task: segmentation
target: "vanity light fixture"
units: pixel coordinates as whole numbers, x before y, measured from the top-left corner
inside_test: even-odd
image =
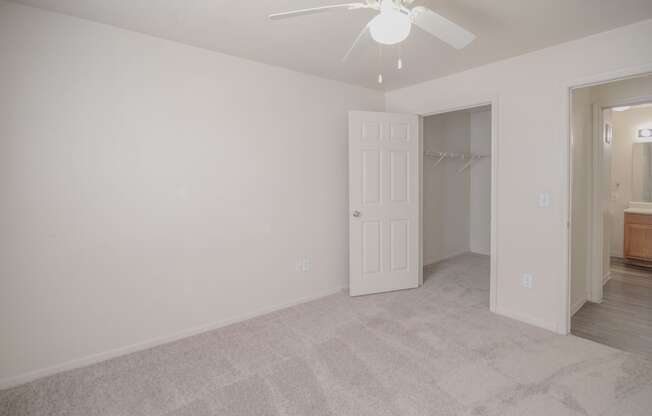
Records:
[[[623,112],[628,110],[632,107],[628,106],[621,106],[619,107],[615,107],[614,106],[613,111],[619,112]]]
[[[652,138],[652,128],[646,128],[642,129],[639,129],[638,132],[638,137],[641,138],[648,139]]]

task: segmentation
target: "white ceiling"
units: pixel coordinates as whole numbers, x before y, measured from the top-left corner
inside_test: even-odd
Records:
[[[307,16],[273,22],[266,19],[269,13],[346,2],[351,0],[132,0],[19,0],[15,2],[63,13],[204,48],[346,82],[379,89],[393,89],[427,80],[639,21],[652,18],[652,0],[415,0],[413,5],[425,5],[475,33],[479,37],[466,49],[458,51],[415,28],[401,47],[405,65],[402,71],[395,70],[397,47],[383,47],[381,60],[378,56],[378,47],[370,44],[354,53],[345,64],[340,59],[374,12],[367,10],[348,11]],[[382,69],[385,83],[381,86],[376,83],[377,74]]]

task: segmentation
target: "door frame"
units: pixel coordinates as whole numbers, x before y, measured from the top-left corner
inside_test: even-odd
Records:
[[[571,226],[572,204],[572,174],[573,170],[572,155],[572,94],[575,89],[589,87],[645,76],[652,75],[652,62],[642,65],[618,69],[613,71],[574,79],[563,82],[562,87],[564,99],[562,105],[562,143],[561,150],[564,163],[562,175],[562,199],[561,204],[563,211],[563,237],[561,242],[564,276],[559,299],[563,299],[559,313],[558,333],[570,334],[572,313],[571,287],[572,259],[571,246],[572,230]],[[594,129],[593,136],[592,169],[602,169],[602,159],[596,160],[596,143],[596,136],[601,140],[601,132],[596,131],[596,122],[602,122],[602,113],[604,109],[635,102],[646,97],[637,97],[627,100],[614,101],[608,105],[603,104],[593,109],[594,113],[593,125]],[[595,247],[598,242],[594,241],[591,244],[590,267],[591,274],[602,269],[602,249],[598,253]],[[597,231],[594,235],[594,230],[590,230],[590,238],[596,235],[604,235],[602,223],[596,219],[598,214],[596,204],[592,202],[592,207],[590,211],[592,228],[597,225]],[[596,177],[592,173],[591,199],[595,202]],[[593,286],[593,279],[586,283]],[[603,151],[598,150],[601,156]],[[601,273],[600,278],[605,275]]]
[[[590,194],[591,206],[589,213],[589,221],[590,225],[588,232],[590,250],[588,258],[588,276],[585,276],[587,293],[586,300],[591,302],[598,303],[602,302],[602,284],[600,283],[605,275],[605,271],[603,267],[603,254],[605,235],[604,223],[603,219],[605,198],[602,177],[595,173],[602,172],[604,165],[604,128],[604,109],[598,104],[592,104],[592,110],[591,159],[591,186],[589,190]],[[571,209],[570,214],[572,219],[572,181],[571,184]],[[570,310],[571,318],[574,311],[576,305]],[[569,229],[570,237],[572,242],[572,229]],[[571,170],[573,156],[571,153]],[[570,259],[572,265],[572,251]],[[571,171],[571,182],[572,180],[572,169]],[[569,285],[569,294],[571,287]]]
[[[602,144],[604,139],[604,111],[622,106],[633,106],[652,102],[652,96],[636,96],[631,98],[595,103],[592,107],[593,120],[592,143],[592,164],[590,196],[592,202],[589,216],[591,226],[588,231],[591,251],[589,257],[589,274],[586,278],[587,282],[587,300],[596,303],[601,303],[603,299],[603,287],[610,277],[610,269],[604,269],[603,247],[605,236],[605,231],[600,206],[610,194],[604,195],[603,184],[600,177],[594,173],[603,171],[604,148]],[[624,79],[630,79],[636,77],[628,77]]]
[[[424,148],[423,139],[423,118],[429,116],[486,106],[491,106],[491,200],[490,205],[491,209],[490,240],[490,311],[498,314],[498,291],[497,278],[498,262],[497,235],[498,231],[497,222],[498,211],[497,206],[498,185],[497,174],[498,170],[499,128],[499,97],[496,93],[459,101],[453,105],[437,107],[429,107],[419,114],[419,183],[420,193],[419,216],[419,238],[420,242],[419,265],[420,274],[418,283],[423,284],[423,214],[424,210],[423,187]]]

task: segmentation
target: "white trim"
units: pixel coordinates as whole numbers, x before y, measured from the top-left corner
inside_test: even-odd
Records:
[[[603,111],[598,104],[592,104],[592,129],[591,144],[592,148],[591,179],[591,206],[589,214],[591,221],[588,238],[589,238],[591,251],[589,258],[590,259],[588,280],[589,300],[596,303],[602,299],[602,285],[596,282],[604,273],[603,267],[604,229],[603,225],[605,208],[603,191],[604,179],[602,175],[604,166],[603,167],[604,152]]]
[[[556,333],[560,333],[558,326],[554,323],[542,320],[519,312],[515,312],[511,310],[504,309],[499,307],[494,312],[500,315],[513,319],[535,326],[549,330]]]
[[[612,274],[611,271],[609,271],[605,274],[604,274],[602,283],[603,285],[603,286],[612,278]]]
[[[424,226],[423,216],[424,208],[423,172],[424,162],[424,122],[423,117],[419,117],[419,143],[418,150],[419,154],[418,161],[419,165],[418,169],[419,181],[419,196],[420,200],[419,207],[419,230],[418,228],[419,236],[419,266],[419,286],[423,286],[424,278],[423,274],[424,256],[423,232]]]
[[[471,251],[467,249],[468,250],[462,250],[455,252],[451,254],[438,259],[428,259],[424,260],[424,267],[432,266],[433,265],[446,260],[462,255],[467,253],[471,253]]]
[[[571,316],[575,315],[579,310],[588,300],[586,296],[584,296],[576,302],[574,303],[576,304],[572,305],[571,312]]]
[[[495,312],[498,307],[498,281],[497,277],[498,267],[498,258],[497,239],[498,231],[497,223],[498,211],[497,207],[498,183],[499,141],[499,98],[497,95],[492,98],[491,116],[492,114],[492,134],[491,151],[492,155],[491,164],[491,209],[490,240],[490,310]]]
[[[142,342],[90,355],[52,366],[11,377],[0,379],[0,390],[18,386],[38,379],[74,369],[91,365],[117,357],[152,348],[158,346],[210,331],[280,310],[335,294],[347,289],[347,286],[325,291],[318,295],[301,298],[296,300],[232,318],[199,326],[171,335],[152,339]]]
[[[566,191],[561,193],[561,199],[560,204],[563,210],[562,221],[562,239],[561,243],[562,257],[562,270],[565,270],[566,275],[562,283],[562,295],[560,299],[559,323],[557,324],[559,332],[566,334],[570,333],[571,323],[571,314],[570,279],[572,274],[570,261],[572,244],[571,239],[572,235],[571,230],[572,179],[572,148],[571,110],[572,86],[581,83],[577,83],[563,86],[562,119],[562,149],[561,147],[562,158],[565,162],[562,168],[562,188]]]
[[[563,165],[561,202],[563,211],[562,236],[560,247],[562,251],[562,269],[566,275],[562,281],[560,294],[559,319],[557,326],[559,332],[567,335],[570,331],[571,309],[570,286],[571,270],[570,219],[571,186],[571,129],[570,122],[571,108],[570,103],[572,90],[578,88],[589,86],[641,76],[652,72],[652,61],[642,65],[623,68],[603,73],[586,76],[561,83],[563,100],[562,105],[562,132],[561,148],[562,160],[566,161]]]
[[[419,114],[422,118],[427,116],[452,112],[461,110],[465,110],[485,106],[491,106],[491,121],[492,125],[491,142],[491,204],[490,247],[490,311],[497,313],[498,286],[497,279],[498,262],[497,237],[498,230],[497,223],[497,197],[499,189],[497,184],[499,137],[499,94],[491,94],[464,99],[460,99],[456,104],[439,107],[429,108]],[[423,175],[423,164],[422,162],[420,172],[421,178]],[[423,257],[419,266],[423,269]],[[421,245],[423,248],[423,233],[421,239]],[[424,210],[421,205],[420,210]]]

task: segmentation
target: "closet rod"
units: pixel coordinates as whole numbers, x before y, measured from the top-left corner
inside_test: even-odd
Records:
[[[437,158],[447,158],[465,160],[474,159],[487,158],[491,155],[480,154],[466,153],[444,152],[439,152],[427,151],[423,153],[425,156]]]
[[[473,162],[481,159],[490,157],[490,155],[485,155],[481,154],[444,152],[435,152],[427,151],[423,154],[429,157],[438,158],[432,167],[435,167],[445,158],[457,159],[462,160],[469,160],[458,171],[459,174],[471,166]]]

